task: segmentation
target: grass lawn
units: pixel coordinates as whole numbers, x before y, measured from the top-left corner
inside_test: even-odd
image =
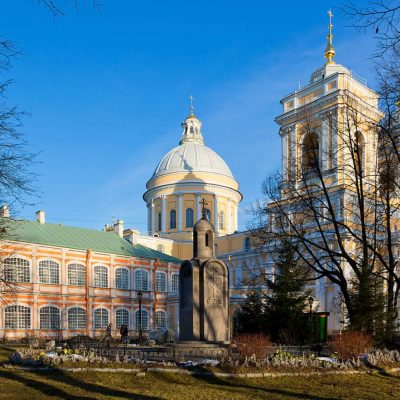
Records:
[[[170,399],[193,399],[198,400],[205,399],[209,400],[216,399],[323,399],[327,400],[342,399],[360,399],[364,400],[373,399],[400,399],[400,375],[366,375],[299,377],[294,377],[247,379],[208,378],[185,376],[173,374],[147,373],[145,377],[137,377],[132,374],[120,374],[94,373],[84,372],[80,373],[52,372],[26,372],[7,369],[0,367],[0,399],[22,399],[26,400],[50,398],[55,399]],[[0,359],[6,357],[9,350],[3,348],[0,352]]]

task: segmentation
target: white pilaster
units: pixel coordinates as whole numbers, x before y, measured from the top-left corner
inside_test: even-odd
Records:
[[[319,148],[321,164],[322,171],[324,171],[328,169],[329,146],[328,134],[329,136],[329,123],[328,119],[324,118],[322,121],[322,125],[320,141]]]
[[[183,223],[184,217],[183,218],[182,200],[182,192],[178,192],[178,204],[177,221],[177,225],[178,231],[182,231],[183,227]]]
[[[199,219],[200,221],[201,215],[201,208],[200,204],[201,198],[201,194],[202,193],[198,192],[196,194],[196,214],[195,218],[196,218],[194,222],[195,224]]]
[[[218,234],[219,228],[218,210],[218,203],[217,196],[218,195],[214,194],[214,228],[215,234]]]
[[[284,133],[281,138],[282,156],[282,175],[284,179],[288,179],[288,174],[289,176],[288,169],[289,164],[288,161],[288,145],[289,141],[288,138],[288,134]]]
[[[151,235],[155,233],[156,229],[155,220],[155,207],[154,202],[155,201],[151,200],[151,231]]]
[[[167,214],[166,216],[167,210],[166,199],[166,195],[162,195],[161,197],[162,201],[162,232],[166,232],[166,228]]]
[[[148,235],[150,235],[152,234],[151,229],[152,229],[151,224],[151,203],[149,203],[151,202],[147,203],[148,220],[146,221],[148,222],[147,227]]]
[[[230,199],[227,199],[227,222],[226,220],[227,226],[227,234],[232,233],[232,207]]]

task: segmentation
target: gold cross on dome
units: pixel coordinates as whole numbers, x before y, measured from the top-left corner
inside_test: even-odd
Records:
[[[194,112],[194,108],[193,103],[194,98],[191,94],[189,97],[190,101],[190,115],[194,115],[193,110]]]
[[[202,207],[202,217],[205,218],[206,214],[206,206],[209,204],[205,201],[204,197],[199,203]]]

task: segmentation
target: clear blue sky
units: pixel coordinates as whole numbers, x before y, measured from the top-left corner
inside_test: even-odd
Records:
[[[36,167],[41,195],[34,205],[17,210],[18,216],[33,219],[36,209],[45,209],[47,221],[81,226],[100,228],[114,216],[125,220],[125,225],[146,232],[146,208],[142,198],[146,183],[159,160],[166,152],[177,144],[181,134],[180,122],[188,114],[188,95],[194,94],[196,113],[203,122],[205,142],[225,159],[239,182],[244,197],[240,213],[240,228],[245,230],[249,208],[254,200],[261,197],[260,186],[265,176],[280,166],[280,145],[277,126],[273,120],[280,112],[279,100],[302,84],[306,84],[311,73],[323,64],[328,20],[327,11],[332,6],[334,13],[334,45],[337,53],[336,60],[373,82],[373,63],[369,58],[373,50],[372,36],[354,31],[335,8],[341,1],[311,0],[304,1],[228,0],[199,1],[169,0],[101,0],[101,11],[92,8],[90,0],[76,13],[66,7],[67,15],[55,18],[34,0],[3,0],[0,4],[0,35],[16,42],[24,51],[7,77],[16,80],[9,94],[10,100],[31,114],[24,121],[24,130],[32,149],[40,152],[41,164]]]

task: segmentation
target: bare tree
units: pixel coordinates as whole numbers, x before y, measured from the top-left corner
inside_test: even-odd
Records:
[[[299,258],[314,272],[314,279],[325,278],[338,287],[345,303],[351,328],[375,332],[380,305],[375,300],[385,284],[386,310],[391,317],[387,319],[387,332],[391,335],[395,318],[399,283],[399,277],[395,257],[397,243],[395,239],[397,232],[394,217],[398,211],[398,192],[384,190],[382,174],[386,170],[393,157],[382,158],[383,136],[379,120],[361,112],[358,102],[351,93],[345,93],[341,96],[338,107],[327,112],[328,121],[333,140],[329,148],[320,150],[319,139],[315,132],[315,119],[305,113],[299,128],[300,135],[303,139],[300,150],[302,163],[281,174],[275,174],[266,180],[263,188],[267,202],[256,209],[257,227],[254,232],[254,241],[265,251],[274,251],[275,244],[288,237]],[[362,132],[369,132],[369,143],[365,138]]]
[[[344,13],[351,18],[355,28],[366,31],[370,29],[374,31],[377,39],[377,49],[376,56],[380,57],[386,53],[391,52],[400,52],[400,2],[397,0],[379,0],[377,1],[368,1],[366,6],[364,1],[361,2],[349,1],[341,7]]]
[[[43,5],[48,8],[51,13],[55,16],[61,16],[65,15],[65,7],[71,8],[76,11],[80,8],[85,6],[87,2],[86,0],[63,0],[64,5],[60,5],[61,1],[57,0],[36,0],[38,3]],[[97,8],[101,7],[97,0],[91,0],[92,5]]]

